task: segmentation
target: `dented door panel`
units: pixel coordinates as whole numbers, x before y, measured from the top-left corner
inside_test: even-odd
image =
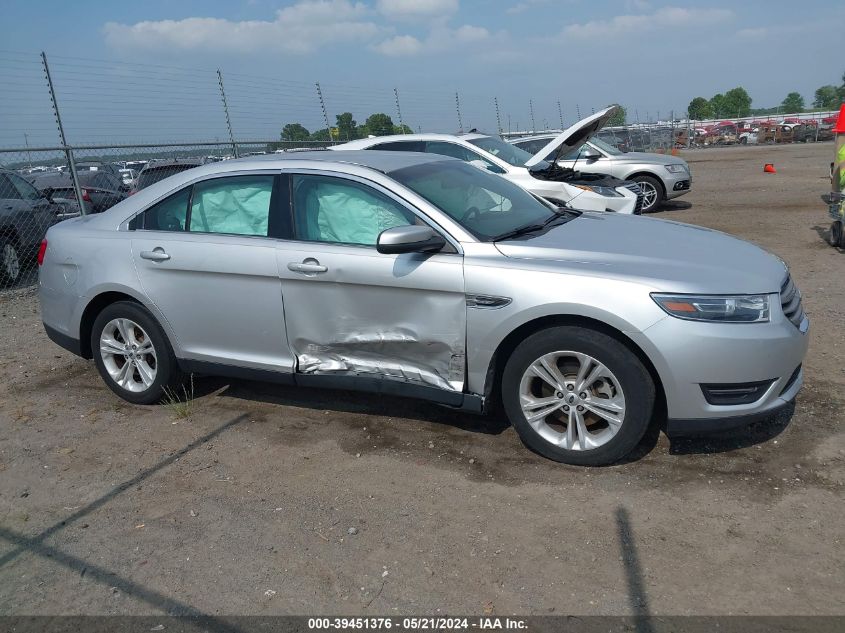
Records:
[[[361,376],[394,380],[459,392],[463,390],[465,377],[466,310],[462,258],[459,254],[414,254],[388,255],[378,253],[374,247],[302,242],[280,242],[277,251],[285,308],[285,321],[289,343],[300,373]]]

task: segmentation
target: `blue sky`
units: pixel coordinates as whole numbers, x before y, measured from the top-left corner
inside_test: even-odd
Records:
[[[165,124],[156,138],[181,132],[213,138],[221,135],[214,70],[220,68],[233,94],[233,126],[251,136],[277,136],[278,123],[299,119],[312,129],[321,125],[322,115],[313,89],[315,80],[323,84],[331,122],[339,111],[350,110],[361,120],[378,109],[395,116],[394,86],[399,90],[404,119],[415,127],[452,131],[458,127],[453,93],[460,91],[464,125],[496,129],[493,96],[499,100],[503,126],[528,128],[533,105],[536,126],[559,125],[558,100],[567,122],[613,101],[627,106],[630,118],[683,113],[690,99],[744,85],[758,107],[778,104],[789,91],[800,91],[809,102],[818,85],[839,82],[845,66],[842,49],[845,4],[829,1],[664,2],[651,0],[303,0],[285,3],[271,0],[100,2],[40,2],[5,0],[0,33],[7,56],[0,58],[0,75],[7,95],[21,73],[37,70],[37,64],[19,71],[15,62],[46,50],[78,136],[126,137],[118,119],[100,130],[85,101],[97,95],[97,107],[105,108],[118,93],[112,76],[125,77],[120,94],[139,92],[139,101],[113,99],[138,141],[153,138],[146,98],[153,98],[162,118],[186,120],[171,133]],[[31,87],[22,80],[18,96],[6,103],[0,134],[16,136],[31,123],[10,122],[29,102],[19,95],[40,88],[33,78]],[[40,125],[33,134],[47,133],[51,125]]]

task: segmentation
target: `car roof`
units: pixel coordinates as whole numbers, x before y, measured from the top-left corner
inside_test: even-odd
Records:
[[[363,149],[373,145],[387,142],[406,141],[437,140],[451,141],[460,140],[467,141],[491,136],[487,134],[477,133],[453,134],[435,133],[419,133],[417,134],[392,135],[384,136],[372,137],[350,141],[342,145],[330,147],[329,149],[336,149],[342,147],[344,151],[356,149]]]
[[[361,166],[387,173],[407,167],[443,161],[459,161],[453,158],[429,153],[368,150],[350,150],[343,151],[333,151],[319,150],[307,152],[298,151],[287,154],[271,154],[219,162],[211,165],[245,165],[253,163],[257,168],[267,168],[267,163],[279,163],[279,167],[284,168],[284,163],[288,161],[312,161],[322,163],[339,165],[346,164]]]

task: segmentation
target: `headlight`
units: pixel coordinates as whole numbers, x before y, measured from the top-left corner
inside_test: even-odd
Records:
[[[686,173],[687,169],[685,165],[681,164],[672,164],[664,166],[670,173]]]
[[[653,293],[650,295],[658,305],[671,316],[687,320],[734,323],[760,323],[769,321],[770,303],[769,295],[709,296],[673,295]]]
[[[614,189],[610,187],[598,186],[591,186],[579,184],[575,184],[574,186],[580,189],[587,191],[591,191],[600,195],[608,197],[624,197]]]

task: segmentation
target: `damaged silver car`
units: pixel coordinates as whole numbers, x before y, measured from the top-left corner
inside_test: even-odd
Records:
[[[526,445],[551,459],[578,464],[606,464],[622,458],[636,446],[658,410],[667,412],[670,433],[720,430],[774,413],[792,400],[802,385],[807,326],[799,293],[781,260],[750,244],[713,231],[637,216],[573,211],[552,205],[509,181],[455,159],[435,155],[367,150],[273,155],[208,164],[163,179],[101,214],[69,220],[50,228],[39,252],[41,314],[47,333],[58,344],[94,362],[107,386],[122,398],[141,405],[158,402],[189,373],[215,374],[301,385],[354,389],[412,396],[479,413],[499,402]]]

